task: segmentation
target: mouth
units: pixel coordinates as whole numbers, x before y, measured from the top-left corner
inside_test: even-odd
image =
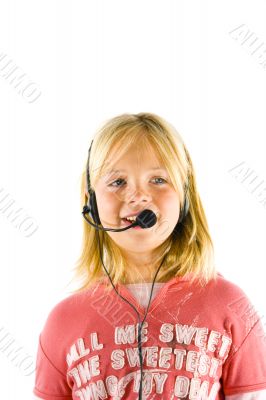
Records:
[[[124,226],[128,226],[132,225],[136,223],[136,220],[137,216],[142,212],[140,211],[136,212],[138,213],[133,213],[121,218],[121,225]],[[138,225],[134,226],[129,230],[144,230],[146,229]],[[159,213],[154,211],[155,214],[157,219],[156,222],[157,223],[158,223]],[[149,231],[149,228],[148,229]]]
[[[132,223],[136,222],[137,215],[130,215],[132,216],[123,217],[122,219],[123,221],[127,221]]]
[[[136,222],[136,218],[132,219],[122,218],[121,221],[122,221],[122,225],[124,226],[128,226],[132,225]],[[138,225],[135,226],[131,228],[137,230],[141,229],[142,230],[146,230],[144,229]],[[158,221],[157,219],[156,224]],[[157,213],[156,216],[158,215]]]
[[[121,221],[122,221],[122,225],[127,226],[133,225],[132,224],[136,221],[131,221],[126,218],[122,218]],[[137,229],[135,230],[142,229],[139,225],[138,225],[135,226],[131,228],[133,229]]]

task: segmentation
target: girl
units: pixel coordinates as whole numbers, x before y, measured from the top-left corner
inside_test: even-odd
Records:
[[[252,400],[266,400],[266,350],[265,337],[261,322],[245,293],[238,286],[227,280],[216,270],[211,239],[206,218],[197,188],[193,164],[183,141],[173,126],[158,115],[146,113],[120,115],[105,122],[95,135],[82,176],[81,201],[83,206],[84,228],[82,252],[77,264],[75,278],[80,279],[79,287],[51,310],[39,339],[34,393],[37,398],[48,400],[135,399]]]

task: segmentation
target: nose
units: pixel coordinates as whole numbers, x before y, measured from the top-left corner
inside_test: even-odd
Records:
[[[146,203],[150,203],[152,199],[152,197],[150,193],[146,190],[143,189],[138,186],[136,187],[137,186],[130,188],[129,191],[126,196],[126,201],[131,204],[137,204],[142,202]]]

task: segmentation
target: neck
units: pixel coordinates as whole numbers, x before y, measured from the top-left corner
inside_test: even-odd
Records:
[[[160,264],[158,262],[156,265],[151,267],[150,265],[148,266],[145,265],[137,266],[128,265],[127,268],[125,280],[125,284],[136,283],[151,283],[153,282],[158,269]],[[156,283],[158,280],[158,276],[157,274],[155,281]]]

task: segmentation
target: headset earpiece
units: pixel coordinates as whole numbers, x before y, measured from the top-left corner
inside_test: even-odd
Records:
[[[91,189],[89,189],[89,207],[90,209],[89,214],[97,225],[101,225],[100,217],[99,216],[97,204],[95,191],[94,191]]]
[[[178,220],[178,224],[182,222],[188,213],[189,207],[189,200],[187,196],[186,197],[184,203],[184,205],[180,212],[179,218]]]
[[[189,199],[187,195],[188,188],[188,184],[186,184],[185,191],[185,198],[183,208],[181,208],[179,218],[177,224],[181,223],[184,219],[188,213],[189,209]]]

